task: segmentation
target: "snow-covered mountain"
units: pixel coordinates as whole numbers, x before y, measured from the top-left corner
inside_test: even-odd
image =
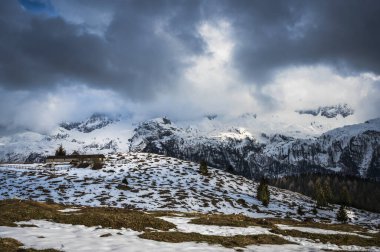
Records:
[[[91,117],[84,121],[80,122],[62,122],[59,126],[67,130],[71,130],[75,129],[79,131],[84,133],[88,133],[93,131],[97,129],[100,129],[106,126],[120,120],[117,118],[113,118],[107,115],[98,113],[94,113]]]
[[[113,118],[106,115],[94,114],[89,118],[81,122],[68,122],[62,123],[49,134],[44,134],[35,132],[27,131],[0,138],[0,158],[1,162],[38,162],[43,161],[45,156],[53,154],[58,145],[62,144],[69,154],[75,151],[82,153],[100,153],[104,154],[109,153],[114,153],[118,151],[128,151],[128,136],[130,136],[132,131],[132,127],[127,120],[122,120]]]
[[[83,153],[101,153],[105,154],[130,151],[155,153],[198,162],[205,159],[212,166],[249,177],[258,178],[262,176],[279,176],[295,174],[303,172],[329,172],[333,171],[370,178],[380,178],[380,119],[371,120],[365,123],[355,124],[354,118],[350,116],[345,117],[339,114],[332,119],[322,115],[299,114],[295,113],[284,115],[259,115],[252,113],[248,113],[235,117],[225,117],[217,115],[207,116],[195,121],[174,123],[166,118],[158,118],[138,123],[128,119],[119,118],[115,119],[106,115],[96,114],[81,122],[61,124],[49,134],[42,134],[28,131],[0,138],[0,162],[28,162],[43,161],[45,156],[53,154],[58,145],[62,144],[70,154],[74,150]]]
[[[316,109],[297,110],[296,112],[300,114],[309,114],[315,116],[321,115],[322,116],[329,118],[335,118],[339,115],[343,116],[341,117],[346,117],[354,114],[354,110],[347,104],[339,104],[337,105],[331,106],[327,106],[319,107]]]
[[[131,140],[130,149],[134,151],[152,152],[189,160],[198,161],[204,159],[213,166],[231,171],[249,177],[288,175],[304,172],[327,172],[331,170],[348,174],[376,178],[380,177],[379,157],[380,143],[380,119],[372,120],[365,123],[340,128],[327,132],[316,138],[300,139],[280,134],[268,135],[263,133],[259,139],[243,128],[232,128],[226,132],[210,134],[204,134],[196,129],[190,128],[185,129],[177,126],[166,120],[156,119],[142,123],[135,129],[135,133]]]

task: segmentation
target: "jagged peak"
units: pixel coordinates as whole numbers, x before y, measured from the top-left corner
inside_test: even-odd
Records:
[[[315,116],[322,116],[328,118],[334,118],[341,114],[342,117],[346,117],[354,114],[354,111],[348,104],[344,103],[345,104],[340,104],[329,106],[321,106],[315,109],[310,109],[298,110],[294,111],[302,115],[303,114],[307,114]]]
[[[112,116],[102,113],[100,113],[96,112],[98,113],[93,113],[90,117],[85,120],[78,122],[61,122],[59,126],[67,130],[71,130],[75,129],[79,131],[84,133],[88,133],[101,128],[105,127],[110,124],[120,120],[119,117],[121,116]]]
[[[219,116],[216,114],[209,114],[204,116],[209,120],[213,120],[217,118]]]
[[[139,124],[151,124],[168,125],[173,125],[172,121],[166,117],[156,117],[158,118],[154,118],[149,120],[144,121],[141,123]]]

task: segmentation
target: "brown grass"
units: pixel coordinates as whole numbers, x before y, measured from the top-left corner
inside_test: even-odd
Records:
[[[186,212],[172,211],[168,211],[162,210],[160,211],[148,211],[149,214],[156,217],[170,216],[174,217],[178,216],[189,217],[198,217],[203,216],[203,214],[196,212]]]
[[[14,239],[10,238],[0,238],[0,251],[9,252],[32,252],[36,251],[51,252],[56,252],[59,250],[51,249],[38,250],[34,249],[27,249],[19,248],[24,245],[20,242]]]
[[[209,235],[204,235],[197,233],[168,232],[147,232],[138,236],[141,238],[159,241],[175,243],[188,242],[205,242],[211,244],[218,244],[228,248],[239,247],[244,247],[249,245],[258,244],[290,244],[291,242],[287,241],[282,238],[278,236],[272,235],[238,235],[230,237]]]
[[[287,236],[298,237],[305,238],[313,240],[323,243],[332,243],[338,245],[354,245],[367,247],[368,246],[380,246],[380,239],[376,238],[365,238],[354,235],[330,234],[325,234],[309,233],[296,230],[288,230],[274,229],[270,232]]]
[[[58,213],[60,213],[56,211],[64,208],[60,205],[52,204],[40,203],[31,201],[11,200],[2,200],[0,203],[0,226],[18,226],[13,222],[22,221],[26,221],[32,219],[51,219]]]
[[[294,226],[307,227],[324,229],[331,230],[349,232],[365,232],[368,230],[362,227],[354,225],[346,224],[330,224],[308,221],[297,221],[292,219],[278,218],[268,218],[264,219],[260,218],[252,218],[242,215],[237,215],[209,214],[207,215],[199,215],[199,217],[190,221],[190,223],[197,224],[207,225],[230,226],[238,227],[259,226],[269,228],[275,228],[277,224],[282,224]]]
[[[60,223],[90,226],[99,226],[110,228],[129,228],[138,231],[144,231],[147,227],[165,231],[177,227],[173,224],[154,217],[141,211],[115,208],[89,207],[83,208],[80,212],[70,213],[63,213],[56,211],[65,207],[55,204],[38,203],[30,201],[8,200],[4,200],[0,202],[0,225],[7,226],[17,226],[13,222],[22,221],[26,221],[32,219],[45,219]]]
[[[195,224],[207,225],[228,226],[240,227],[257,226],[268,227],[272,228],[273,227],[271,222],[266,219],[262,219],[250,218],[243,215],[232,215],[214,214],[210,214],[208,215],[203,215],[198,218],[194,219],[191,220],[190,223]]]

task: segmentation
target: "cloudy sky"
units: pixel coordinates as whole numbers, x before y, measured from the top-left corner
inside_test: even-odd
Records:
[[[364,120],[380,116],[380,4],[377,0],[262,1],[248,0],[209,0],[205,1],[189,0],[88,1],[38,0],[0,1],[0,127],[2,134],[25,128],[43,131],[64,120],[80,120],[94,112],[120,114],[136,119],[145,119],[164,115],[175,120],[190,120],[209,114],[219,114],[233,116],[248,112],[260,114],[279,113],[341,103],[347,103],[355,109],[357,120]]]

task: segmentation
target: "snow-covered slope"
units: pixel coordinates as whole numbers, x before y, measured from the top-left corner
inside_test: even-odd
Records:
[[[276,188],[270,186],[271,200],[269,206],[265,207],[255,198],[257,183],[243,177],[227,173],[218,169],[209,168],[209,176],[203,176],[198,172],[199,166],[198,164],[158,155],[145,153],[125,153],[127,154],[108,155],[105,168],[98,170],[92,170],[88,168],[74,168],[67,164],[61,164],[51,168],[39,164],[27,165],[0,165],[0,199],[12,198],[31,199],[39,201],[52,200],[59,203],[96,206],[130,207],[151,210],[168,210],[208,212],[217,212],[229,214],[236,213],[241,213],[248,216],[261,218],[270,217],[288,217],[301,218],[297,213],[297,206],[303,206],[306,213],[302,218],[307,217],[319,219],[326,218],[334,220],[338,206],[333,205],[331,209],[319,210],[316,216],[311,211],[316,203],[309,198],[300,194]],[[349,213],[353,223],[358,223],[366,225],[375,225],[380,223],[380,215],[350,208]]]

